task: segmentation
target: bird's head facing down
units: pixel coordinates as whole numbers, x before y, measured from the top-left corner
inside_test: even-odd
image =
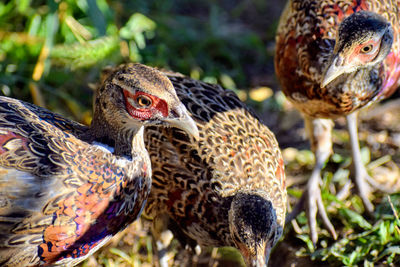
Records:
[[[185,131],[189,134],[197,138],[199,134],[196,124],[189,114],[186,108],[180,101],[172,84],[166,76],[156,69],[140,64],[135,64],[131,63],[122,65],[114,69],[110,69],[102,84],[97,91],[95,104],[96,108],[94,116],[96,118],[96,112],[100,114],[99,119],[108,121],[107,123],[121,129],[132,127],[138,128],[142,125],[161,125],[177,127]]]
[[[352,14],[343,20],[339,28],[333,53],[328,61],[326,70],[322,78],[321,87],[324,87],[341,75],[345,73],[351,73],[362,68],[370,68],[375,65],[380,64],[389,53],[391,49],[393,41],[393,30],[391,24],[383,17],[375,13],[367,11],[360,11]]]
[[[247,266],[254,267],[262,267],[267,266],[271,249],[279,239],[282,233],[282,228],[277,222],[277,217],[271,201],[264,198],[257,194],[249,193],[239,193],[233,198],[229,212],[229,222],[231,235],[236,246],[240,251],[244,258]]]

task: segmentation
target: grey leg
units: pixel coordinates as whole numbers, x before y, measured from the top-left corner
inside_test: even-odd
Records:
[[[363,163],[362,163],[358,137],[357,122],[357,118],[358,112],[354,112],[346,117],[347,123],[350,139],[350,143],[352,152],[352,156],[354,167],[354,181],[357,187],[360,196],[363,202],[365,207],[368,212],[372,212],[374,208],[368,197],[370,192],[370,188],[366,180],[373,180],[369,176],[365,167]]]

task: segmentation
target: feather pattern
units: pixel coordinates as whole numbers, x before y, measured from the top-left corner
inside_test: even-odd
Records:
[[[2,264],[13,265],[24,263],[28,265],[64,263],[63,259],[75,259],[80,261],[84,257],[105,238],[109,238],[136,218],[145,198],[137,194],[143,194],[150,189],[150,174],[143,171],[149,163],[147,159],[137,157],[133,161],[112,154],[78,139],[77,134],[87,130],[87,127],[65,119],[55,114],[27,103],[13,99],[0,97],[0,188],[0,244],[1,248],[0,257]],[[9,260],[12,255],[15,262]]]
[[[378,1],[374,0],[346,0],[332,1],[290,0],[287,4],[281,18],[276,37],[276,55],[275,60],[276,72],[285,94],[298,109],[309,116],[314,117],[334,118],[341,115],[346,115],[362,107],[391,95],[399,87],[400,67],[400,39],[399,32],[400,2],[393,0]],[[334,48],[339,25],[345,18],[354,13],[361,11],[371,11],[381,15],[393,26],[393,43],[391,51],[382,63],[368,69],[361,69],[343,76],[339,82],[325,87],[320,86],[321,80]]]
[[[293,219],[304,207],[307,214],[312,242],[316,245],[318,237],[316,216],[319,214],[325,226],[334,238],[337,236],[335,230],[326,213],[319,186],[321,182],[321,172],[332,151],[332,120],[340,116],[346,116],[350,140],[354,170],[352,177],[366,210],[372,214],[373,208],[369,195],[372,187],[383,189],[370,178],[366,169],[362,162],[357,133],[357,118],[358,110],[391,95],[400,86],[400,2],[396,0],[323,0],[319,1],[307,0],[288,0],[280,20],[276,36],[275,69],[285,95],[302,114],[305,122],[305,129],[310,140],[311,148],[315,155],[316,162],[302,197],[288,218]]]
[[[171,229],[181,241],[204,246],[237,246],[230,228],[232,222],[229,216],[233,198],[243,192],[259,196],[264,200],[270,201],[278,228],[275,241],[279,239],[283,229],[286,207],[286,193],[283,160],[275,137],[253,112],[243,104],[233,92],[214,85],[191,79],[177,74],[167,73],[177,92],[180,99],[196,122],[201,137],[195,141],[176,128],[161,128],[151,127],[146,129],[145,139],[153,167],[153,181],[152,188],[145,211],[146,216],[153,218],[166,216],[170,219]],[[261,218],[262,230],[270,228],[268,221]],[[253,240],[254,236],[249,235],[249,239]]]
[[[164,124],[164,119],[172,124],[176,123],[190,132],[196,133],[197,129],[192,127],[194,123],[188,116],[168,79],[158,71],[140,64],[125,64],[114,69],[96,91],[94,119],[90,128],[62,117],[47,110],[22,101],[0,96],[0,266],[21,266],[76,265],[106,243],[109,239],[136,219],[142,211],[151,187],[151,168],[149,156],[145,148],[143,137],[145,124]],[[143,94],[165,103],[161,112],[149,103],[138,101]],[[139,110],[138,117],[131,116],[130,111]]]

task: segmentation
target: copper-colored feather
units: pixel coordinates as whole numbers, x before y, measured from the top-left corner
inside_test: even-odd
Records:
[[[390,95],[398,88],[400,72],[400,45],[399,26],[400,20],[399,1],[391,0],[378,1],[374,0],[361,0],[355,1],[351,0],[329,1],[289,0],[281,18],[276,37],[276,55],[275,62],[277,75],[281,83],[284,93],[295,106],[306,115],[313,117],[334,118],[338,116],[346,115],[366,105]],[[390,52],[385,59],[365,71],[361,68],[342,77],[337,82],[321,88],[321,82],[325,73],[329,60],[333,53],[340,23],[351,14],[362,11],[368,11],[379,15],[392,25],[393,33],[393,42]],[[348,46],[358,44],[357,41],[350,43],[351,40],[344,40]],[[358,31],[349,28],[350,34],[356,35]],[[364,30],[363,25],[359,25],[360,31]]]
[[[86,258],[139,216],[151,187],[151,169],[149,157],[143,143],[143,125],[175,120],[179,126],[181,120],[185,120],[196,128],[179,101],[169,80],[159,72],[151,68],[137,64],[127,64],[116,68],[98,89],[96,95],[94,119],[90,128],[62,117],[47,110],[15,99],[0,97],[0,266],[74,265]],[[137,99],[142,94],[166,102],[169,115],[161,114],[157,106],[141,107]],[[152,112],[151,117],[141,117],[145,110]],[[138,117],[132,117],[133,110],[137,111]]]
[[[397,89],[400,83],[400,2],[396,0],[323,0],[319,1],[303,0],[289,0],[281,17],[276,36],[276,48],[275,67],[277,76],[281,83],[283,92],[293,104],[304,115],[306,129],[310,139],[312,149],[316,156],[315,168],[307,185],[307,189],[293,215],[297,213],[302,203],[308,203],[307,209],[312,238],[315,244],[317,239],[315,218],[318,210],[325,224],[335,237],[335,231],[326,214],[323,205],[319,188],[320,173],[331,152],[332,146],[331,130],[333,125],[331,119],[346,115],[348,124],[355,170],[354,179],[365,206],[370,213],[374,208],[368,198],[369,188],[366,179],[373,186],[378,187],[368,175],[364,165],[362,165],[357,134],[357,110],[389,96]]]

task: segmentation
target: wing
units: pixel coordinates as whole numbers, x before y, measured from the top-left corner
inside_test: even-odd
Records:
[[[84,142],[75,136],[85,131],[86,127],[70,121],[48,111],[20,101],[0,97],[0,263],[12,266],[43,264],[65,264],[80,261],[89,255],[90,251],[99,247],[128,223],[134,220],[142,207],[145,198],[140,195],[146,193],[149,185],[144,183],[144,171],[138,166],[145,168],[139,161],[132,165],[130,160],[116,157],[109,152]]]
[[[62,179],[69,176],[65,167],[67,164],[62,158],[72,151],[68,150],[61,147],[69,148],[67,142],[63,143],[64,137],[70,135],[59,130],[62,129],[74,129],[75,124],[71,124],[66,120],[59,116],[37,107],[17,100],[1,97],[0,102],[0,204],[0,244],[2,248],[0,254],[0,262],[8,262],[8,264],[16,264],[19,260],[32,264],[36,262],[38,258],[31,256],[37,253],[38,245],[44,241],[42,237],[45,227],[51,224],[55,205],[49,205],[50,200],[64,197],[68,192],[67,187]],[[25,253],[20,253],[20,247],[26,247]],[[14,263],[9,261],[10,258],[17,259]]]

